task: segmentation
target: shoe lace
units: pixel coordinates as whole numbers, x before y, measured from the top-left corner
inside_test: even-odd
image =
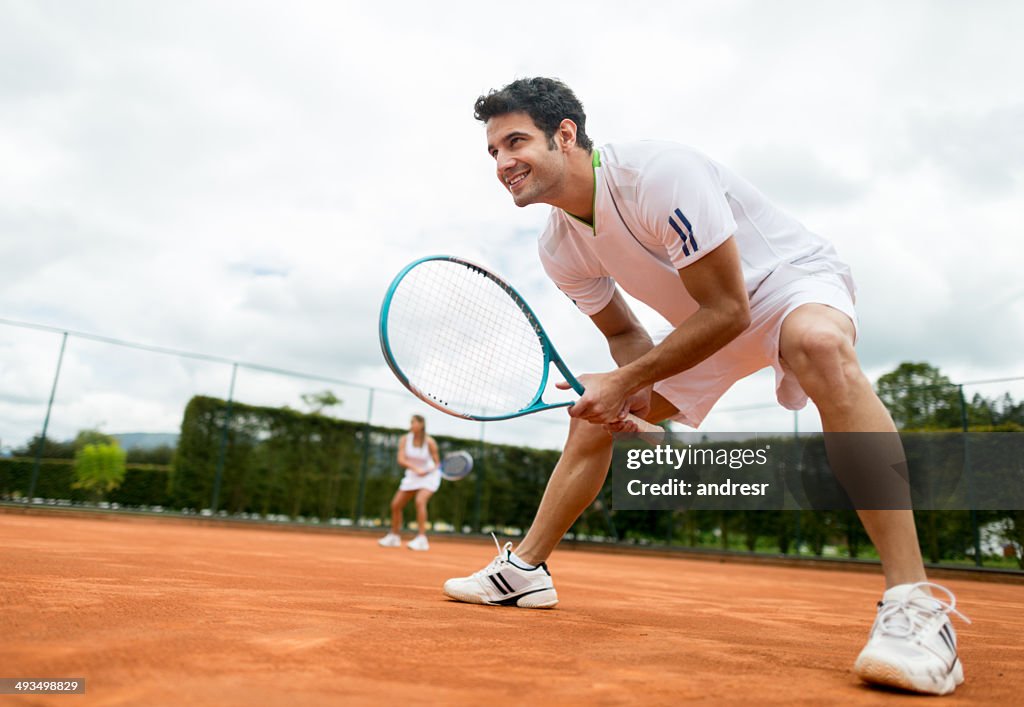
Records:
[[[492,573],[508,563],[507,558],[512,546],[512,542],[506,542],[503,549],[493,532],[491,534],[496,546],[498,553],[488,566],[477,572],[472,575],[475,578],[482,577]]]
[[[956,597],[948,588],[929,582],[919,582],[914,584],[902,599],[887,601],[881,604],[877,621],[878,628],[885,634],[898,637],[908,637],[919,632],[939,614],[954,614],[967,623],[972,623],[966,616],[956,609]],[[926,587],[940,591],[948,598],[948,602],[935,597],[915,592],[914,589]]]

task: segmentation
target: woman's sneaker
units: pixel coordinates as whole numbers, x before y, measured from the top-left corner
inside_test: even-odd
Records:
[[[418,551],[425,551],[429,550],[429,544],[425,535],[417,535],[415,538],[407,543],[408,549]]]
[[[968,619],[955,609],[955,597],[947,588],[928,582],[895,586],[885,592],[878,606],[878,613],[867,644],[856,660],[854,671],[865,682],[895,687],[917,692],[940,695],[951,694],[964,679],[963,669],[957,653],[957,639],[948,617],[951,612],[969,623]],[[924,587],[939,591],[949,599],[948,603],[926,594]]]
[[[465,602],[477,604],[515,606],[523,608],[551,608],[557,604],[558,600],[549,571],[544,563],[531,570],[527,570],[513,564],[510,560],[512,543],[508,541],[502,549],[495,538],[495,543],[499,550],[498,555],[487,567],[467,577],[449,579],[444,583],[443,591],[450,598]]]
[[[390,532],[378,541],[379,545],[383,547],[401,547],[401,540],[399,535]]]

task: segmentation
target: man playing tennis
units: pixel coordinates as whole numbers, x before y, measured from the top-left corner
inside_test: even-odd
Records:
[[[570,432],[529,532],[514,552],[509,542],[490,565],[471,576],[447,580],[444,593],[460,601],[537,608],[554,607],[558,598],[544,560],[603,486],[612,455],[611,431],[622,430],[628,411],[653,422],[671,418],[696,428],[719,398],[739,379],[770,365],[775,370],[777,399],[793,411],[814,400],[826,432],[895,432],[894,423],[861,369],[854,350],[857,328],[852,277],[830,244],[775,206],[740,176],[691,148],[667,142],[635,142],[594,147],[586,133],[583,107],[568,86],[550,78],[520,79],[475,101],[475,117],[486,125],[487,149],[496,162],[497,177],[519,207],[542,202],[554,207],[538,245],[541,262],[550,278],[606,336],[617,370],[579,377],[587,391],[571,409]],[[854,666],[861,679],[927,693],[948,694],[964,679],[948,614],[956,608],[949,590],[927,582],[911,510],[859,511],[861,519],[881,558],[886,586],[868,642]],[[616,286],[657,310],[673,328],[656,344],[631,311]],[[949,602],[931,596],[935,589]]]

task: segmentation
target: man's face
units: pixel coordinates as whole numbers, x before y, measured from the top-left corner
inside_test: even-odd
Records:
[[[516,204],[521,207],[534,203],[548,203],[560,192],[566,169],[565,155],[559,148],[560,143],[558,132],[554,137],[555,149],[550,148],[548,138],[526,113],[517,112],[493,117],[486,123],[486,130],[489,152],[496,162],[496,173],[499,180],[511,194]]]

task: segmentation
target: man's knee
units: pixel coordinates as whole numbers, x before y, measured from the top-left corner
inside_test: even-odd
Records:
[[[844,333],[832,327],[819,327],[805,329],[797,338],[795,344],[788,353],[787,362],[797,373],[820,373],[838,369],[842,364],[856,361],[852,343]]]
[[[799,374],[812,372],[837,366],[841,362],[856,362],[853,346],[855,335],[855,326],[847,315],[826,305],[806,304],[797,308],[786,317],[782,325],[779,344],[781,356],[788,366]]]
[[[796,338],[785,354],[785,363],[792,368],[805,391],[821,408],[821,404],[842,405],[849,404],[864,387],[870,385],[860,368],[850,337],[836,327],[824,326],[804,329]]]

